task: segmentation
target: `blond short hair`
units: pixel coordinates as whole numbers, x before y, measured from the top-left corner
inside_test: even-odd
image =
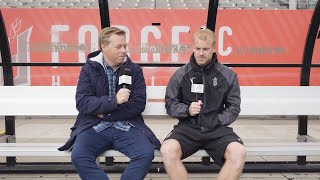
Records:
[[[196,31],[193,36],[193,41],[195,41],[195,38],[199,38],[200,40],[205,41],[211,40],[212,42],[212,47],[215,48],[215,44],[216,44],[215,40],[215,36],[214,32],[209,29],[201,29],[197,31]]]
[[[99,34],[99,39],[98,37],[99,42],[99,46],[101,49],[101,45],[108,45],[110,42],[110,36],[114,34],[118,35],[122,35],[125,36],[126,34],[126,32],[125,31],[115,27],[105,27],[107,28],[103,28]]]

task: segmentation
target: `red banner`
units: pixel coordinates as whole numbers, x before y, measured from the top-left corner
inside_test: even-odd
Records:
[[[218,10],[216,29],[216,50],[220,63],[281,64],[301,64],[306,37],[313,10]],[[14,8],[10,9],[1,9],[4,17],[12,55],[14,62],[84,62],[88,53],[98,49],[98,34],[101,28],[98,9],[33,9]],[[128,51],[130,56],[135,62],[178,63],[187,63],[192,51],[192,34],[201,27],[206,26],[207,10],[194,9],[184,10],[155,10],[133,9],[115,9],[110,11],[111,21],[111,26],[117,26],[127,32]],[[76,85],[80,67],[17,67],[15,71],[15,83],[22,85]],[[300,77],[300,68],[233,68],[238,74],[241,85],[299,85]],[[166,85],[175,68],[144,68],[147,85]],[[317,38],[312,64],[320,64],[320,42]],[[316,69],[311,71],[311,85],[320,85],[320,72]]]

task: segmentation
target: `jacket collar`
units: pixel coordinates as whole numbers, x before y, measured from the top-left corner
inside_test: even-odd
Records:
[[[86,62],[97,62],[95,63],[89,63],[91,64],[95,67],[99,67],[101,65],[103,67],[104,67],[103,62],[104,59],[102,51],[98,50],[98,51],[93,52],[89,54],[87,58],[89,60]],[[131,61],[129,57],[127,56],[125,59],[123,64],[128,63],[132,62]]]
[[[202,70],[208,71],[209,70],[213,68],[214,68],[214,67],[218,61],[216,53],[213,53],[211,61],[206,65],[202,67],[203,66],[199,66],[196,62],[194,55],[194,53],[193,53],[190,58],[190,64],[195,70],[200,72]]]

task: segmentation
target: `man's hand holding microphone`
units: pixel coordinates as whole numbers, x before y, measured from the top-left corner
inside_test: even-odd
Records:
[[[189,107],[189,112],[191,116],[195,116],[199,114],[201,110],[201,105],[202,107],[203,103],[198,97],[200,93],[202,94],[204,90],[203,80],[202,75],[199,71],[198,73],[195,73],[194,77],[192,79],[191,92],[196,93],[196,98],[195,102],[192,102]]]
[[[117,93],[116,95],[117,103],[118,105],[128,102],[131,90],[130,92],[130,90],[125,88],[121,88]]]
[[[128,86],[131,85],[131,70],[129,65],[124,65],[124,67],[120,70],[119,75],[119,85],[122,85],[122,88],[117,92],[116,96],[116,100],[118,105],[128,102],[129,98],[131,92],[129,88],[128,90]],[[103,114],[99,114],[97,115],[99,118],[103,118]]]
[[[131,92],[129,88],[128,90],[128,86],[131,85],[131,70],[129,65],[124,65],[119,73],[119,85],[122,85],[122,88],[118,91],[116,95],[117,103],[119,105],[128,102],[129,98]]]
[[[198,102],[192,102],[189,107],[189,112],[191,116],[195,116],[200,113],[201,108],[202,104],[203,104],[201,100],[196,101]]]

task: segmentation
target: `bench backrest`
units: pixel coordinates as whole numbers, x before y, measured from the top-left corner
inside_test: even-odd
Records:
[[[241,95],[242,99],[240,115],[320,115],[320,86],[241,86]],[[75,106],[75,96],[76,86],[0,86],[0,116],[35,116],[40,115],[47,116],[54,115],[58,116],[62,115],[77,115],[78,112]],[[149,86],[147,89],[147,105],[143,115],[166,115],[166,111],[164,105],[165,86]]]

